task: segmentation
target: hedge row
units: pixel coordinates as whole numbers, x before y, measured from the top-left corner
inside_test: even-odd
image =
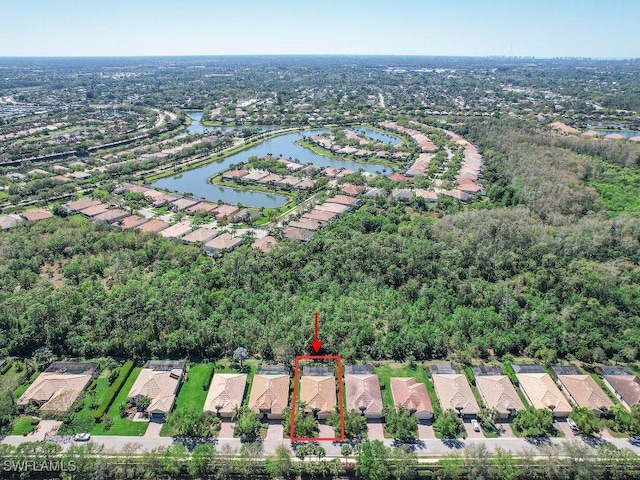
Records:
[[[215,368],[212,364],[212,367],[207,377],[203,383],[202,388],[203,386],[203,391],[208,391],[212,380],[212,378],[215,372]]]
[[[96,421],[100,421],[103,415],[107,412],[129,376],[134,366],[134,362],[130,359],[121,367],[119,375],[107,391],[103,400],[93,416]]]
[[[0,372],[1,375],[3,375],[7,373],[11,367],[13,362],[10,360],[8,361],[7,361]]]

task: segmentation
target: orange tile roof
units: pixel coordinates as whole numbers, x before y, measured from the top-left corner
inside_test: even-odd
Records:
[[[418,383],[414,378],[406,377],[391,377],[390,384],[394,405],[399,405],[404,407],[410,411],[414,411],[418,415],[426,413],[433,413],[433,408],[426,387],[425,383]]]
[[[215,414],[218,412],[222,416],[231,417],[235,407],[241,407],[244,396],[247,378],[247,374],[225,373],[214,374],[204,406],[203,411]]]

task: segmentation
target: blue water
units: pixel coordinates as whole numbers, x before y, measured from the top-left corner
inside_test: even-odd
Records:
[[[201,122],[202,116],[202,112],[193,112],[188,114],[192,121],[190,125],[186,128],[186,133],[190,135],[191,134],[214,133],[219,131],[223,132],[236,131],[241,131],[246,126],[211,126],[213,127],[204,126]],[[267,131],[276,129],[281,127],[274,125],[247,125],[246,127],[258,131]]]
[[[223,187],[209,184],[208,180],[212,177],[229,169],[233,165],[246,160],[253,155],[260,157],[270,154],[283,157],[302,164],[312,164],[319,167],[325,167],[344,168],[356,171],[360,170],[384,174],[390,172],[389,166],[374,164],[365,164],[324,157],[294,143],[305,135],[310,136],[325,132],[325,130],[314,130],[301,133],[287,134],[270,139],[232,156],[183,173],[179,175],[158,180],[152,186],[166,189],[180,193],[190,193],[196,196],[212,201],[221,201],[225,203],[234,205],[239,203],[246,206],[272,208],[278,207],[286,203],[287,198],[281,195],[266,194],[261,192],[243,191],[228,187]]]
[[[636,136],[640,136],[640,132],[639,131],[619,130],[594,130],[597,132],[605,136],[613,133],[617,133],[629,138]]]
[[[370,137],[374,138],[384,143],[391,144],[389,145],[402,144],[401,140],[396,137],[392,135],[383,133],[364,127],[356,127],[352,129],[358,133],[362,132],[366,135]]]

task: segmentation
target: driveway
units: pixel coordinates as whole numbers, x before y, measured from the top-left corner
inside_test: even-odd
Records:
[[[514,438],[516,437],[514,433],[510,423],[501,423],[499,422],[495,424],[501,438]]]
[[[469,420],[464,422],[464,426],[466,433],[467,439],[470,439],[485,438],[483,433],[482,432],[482,431],[478,432],[474,431],[474,430]]]
[[[265,439],[270,440],[284,440],[284,428],[282,424],[278,423],[269,423],[267,433]]]
[[[382,422],[367,421],[368,435],[368,440],[378,440],[383,441],[385,440],[384,433],[384,426]]]
[[[221,428],[219,433],[218,438],[233,438],[233,433],[235,426],[235,422],[227,421],[228,420],[223,420],[221,424]]]
[[[421,439],[435,439],[436,437],[431,421],[425,421],[418,424],[418,437]]]
[[[149,438],[158,438],[160,437],[160,433],[163,425],[163,422],[151,420],[144,435],[142,436]]]
[[[566,438],[570,439],[574,437],[574,436],[578,437],[579,435],[571,429],[567,422],[565,421],[558,421],[554,422],[554,427],[561,431],[564,435]]]

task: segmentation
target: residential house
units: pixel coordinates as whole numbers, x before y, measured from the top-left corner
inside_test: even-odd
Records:
[[[204,406],[204,411],[220,417],[227,418],[232,417],[236,409],[241,406],[244,397],[247,379],[247,375],[238,373],[217,373],[213,376]]]
[[[237,237],[233,237],[229,232],[225,232],[220,235],[210,240],[204,244],[204,249],[209,253],[213,254],[219,251],[223,250],[232,251],[237,247],[242,244],[242,238]]]
[[[523,392],[529,402],[534,408],[551,410],[555,418],[565,418],[571,413],[572,407],[562,393],[549,374],[547,374],[541,366],[536,364],[514,364],[513,367]]]
[[[37,405],[41,411],[54,414],[61,414],[67,412],[92,379],[97,370],[97,366],[93,363],[83,362],[54,362],[42,373],[36,379],[18,399],[17,404],[22,409],[29,405]]]
[[[479,406],[473,395],[469,384],[464,374],[458,373],[456,368],[452,366],[431,365],[437,369],[431,369],[434,387],[442,408],[445,410],[450,409],[456,411],[461,417],[475,417],[479,412]],[[444,371],[448,373],[439,373]]]
[[[36,208],[38,209],[28,210],[21,213],[23,218],[30,222],[34,222],[49,218],[53,216],[49,211],[42,208]]]
[[[177,393],[184,374],[185,365],[185,361],[148,361],[140,372],[128,394],[128,399],[129,403],[137,405],[140,400],[145,397],[150,399],[150,405],[145,409],[145,413],[151,416],[151,418],[163,419],[170,413],[174,405]]]
[[[202,227],[198,229],[181,237],[181,240],[186,243],[197,243],[195,242],[205,243],[214,238],[215,238],[219,231],[205,228]]]
[[[276,369],[261,369],[259,366],[258,371],[254,377],[249,400],[249,407],[257,414],[273,420],[281,420],[283,410],[288,406],[289,394],[290,378],[283,367]]]
[[[607,366],[599,368],[603,376],[603,380],[605,384],[615,395],[626,409],[630,410],[632,406],[640,404],[640,381],[637,376],[632,373],[627,367],[621,366]]]
[[[300,383],[300,399],[306,406],[306,413],[312,413],[319,419],[327,419],[335,410],[337,404],[336,381],[332,371],[328,368],[324,369],[317,367],[306,367],[303,371]]]
[[[350,410],[354,410],[369,419],[378,419],[382,417],[383,406],[379,380],[377,375],[373,374],[371,367],[365,366],[346,366],[344,376],[346,396],[346,408]]]
[[[475,378],[476,386],[486,406],[497,411],[501,420],[505,420],[514,417],[517,411],[525,409],[525,407],[508,377],[504,375],[500,367],[472,367]]]
[[[555,365],[552,369],[564,391],[568,394],[569,398],[577,405],[592,410],[596,415],[601,416],[607,415],[613,406],[613,402],[591,376],[583,373],[577,366],[567,366]]]
[[[394,405],[406,408],[410,413],[415,414],[419,420],[430,420],[433,416],[433,409],[431,401],[424,383],[418,383],[414,378],[408,377],[391,377],[390,384]]]

